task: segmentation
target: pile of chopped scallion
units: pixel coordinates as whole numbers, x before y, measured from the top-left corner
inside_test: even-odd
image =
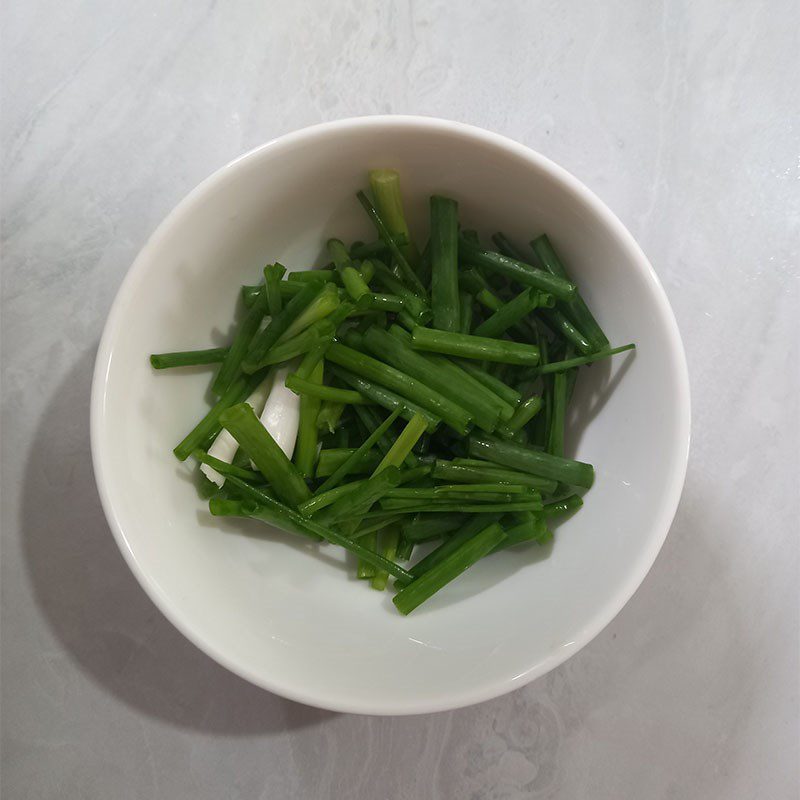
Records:
[[[577,510],[594,477],[593,466],[564,456],[565,421],[580,367],[635,347],[632,343],[613,349],[547,238],[540,234],[524,252],[498,232],[489,250],[473,231],[460,229],[457,201],[443,196],[430,197],[430,239],[420,252],[404,216],[398,172],[384,169],[369,172],[372,200],[362,191],[356,195],[378,235],[374,242],[345,244],[336,238],[327,242],[328,267],[289,273],[279,262],[265,267],[261,284],[240,287],[245,310],[229,347],[151,355],[154,369],[220,364],[210,387],[218,401],[173,451],[179,460],[197,459],[211,515],[251,517],[295,534],[340,546],[357,556],[357,575],[382,591],[392,576],[397,610],[406,615],[479,560],[508,547],[539,546],[553,539],[547,520]],[[416,546],[429,542],[426,556],[414,559]]]

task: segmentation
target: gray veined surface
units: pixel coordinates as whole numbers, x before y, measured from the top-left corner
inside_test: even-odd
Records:
[[[800,153],[796,8],[789,2],[604,3],[441,3],[198,3],[142,4],[43,0],[3,8],[2,494],[2,789],[14,798],[457,798],[720,798],[797,797],[798,503],[792,475],[798,440],[798,272]],[[583,651],[536,683],[478,707],[426,717],[380,719],[331,714],[284,701],[231,676],[190,645],[155,611],[127,570],[107,528],[94,489],[88,452],[88,396],[92,362],[103,320],[125,270],[154,227],[192,186],[228,159],[273,136],[318,121],[386,111],[457,118],[516,138],[561,163],[601,196],[637,237],[666,287],[683,335],[692,376],[693,444],[686,489],[670,537],[645,583],[616,620]]]

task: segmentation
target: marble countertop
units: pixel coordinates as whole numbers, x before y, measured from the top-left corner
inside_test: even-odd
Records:
[[[798,449],[798,251],[800,247],[800,38],[788,0],[684,3],[445,2],[129,2],[121,0],[35,0],[3,7],[2,500],[2,789],[14,799],[283,798],[443,799],[602,798],[735,800],[798,797]],[[397,719],[348,716],[307,708],[257,689],[222,669],[186,641],[153,607],[124,564],[105,523],[93,483],[88,440],[88,397],[93,359],[105,316],[127,268],[153,228],[190,188],[229,159],[276,135],[322,120],[373,113],[418,113],[463,120],[506,134],[554,158],[595,190],[625,222],[648,254],[671,299],[687,348],[693,395],[693,445],[686,486],[673,528],[650,575],[619,617],[583,651],[547,676],[503,698],[451,713]]]

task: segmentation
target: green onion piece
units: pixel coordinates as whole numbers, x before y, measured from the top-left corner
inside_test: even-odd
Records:
[[[325,431],[329,434],[336,432],[339,427],[341,417],[346,407],[345,404],[336,402],[323,400],[317,420],[317,426],[319,431]]]
[[[296,371],[296,376],[303,380],[308,381],[316,368],[323,360],[328,344],[326,341],[321,341],[304,355]]]
[[[389,294],[377,293],[369,292],[360,296],[356,305],[359,312],[374,311],[381,311],[391,313],[399,313],[405,310],[405,306],[401,297]]]
[[[356,448],[344,448],[330,448],[322,449],[319,454],[316,475],[317,479],[331,476],[356,450]],[[348,470],[348,474],[357,473],[371,473],[381,460],[382,455],[374,450],[370,450],[361,462],[352,469]]]
[[[380,518],[371,519],[365,524],[359,527],[356,531],[351,534],[351,538],[355,540],[361,538],[368,533],[379,532],[386,527],[401,522],[404,518],[403,514],[396,514],[380,515]]]
[[[372,449],[379,440],[388,430],[400,414],[400,409],[396,408],[362,443],[359,447],[347,456],[334,470],[323,484],[317,490],[316,494],[328,491],[337,486],[345,476],[355,471],[360,466],[365,464]],[[321,477],[320,473],[323,465],[323,450],[320,454],[319,464],[317,475]]]
[[[594,481],[594,470],[592,465],[566,458],[558,457],[511,442],[474,435],[469,440],[468,450],[471,456],[488,460],[509,467],[563,483],[589,489]]]
[[[348,294],[357,302],[362,295],[370,293],[369,286],[356,267],[343,243],[337,239],[330,239],[327,244],[327,248],[336,267],[339,271],[344,287]]]
[[[190,366],[204,366],[223,362],[230,349],[222,347],[188,351],[183,351],[155,354],[150,355],[151,366],[156,369],[165,369]]]
[[[256,366],[260,369],[265,367],[283,363],[304,354],[320,349],[324,353],[333,340],[335,327],[327,320],[321,320],[290,339],[284,340],[270,348]]]
[[[228,352],[211,386],[211,392],[218,396],[222,396],[241,371],[241,367],[252,341],[258,330],[267,310],[266,292],[263,287],[255,303],[247,312],[237,330]]]
[[[234,380],[223,395],[192,430],[173,450],[174,455],[181,461],[185,461],[194,450],[201,449],[206,442],[213,439],[221,430],[220,415],[228,408],[245,400],[257,387],[263,380],[265,375],[263,371],[250,376],[241,376]]]
[[[377,574],[378,570],[371,562],[364,559],[358,559],[356,575],[358,579],[371,579]],[[361,538],[366,548],[377,552],[377,532],[374,531]]]
[[[444,542],[422,559],[410,569],[411,578],[417,578],[444,561],[454,552],[478,533],[498,521],[501,517],[501,513],[478,514],[466,521],[462,520],[463,523],[453,535],[447,538]],[[394,586],[399,589],[409,584],[411,579],[398,579]]]
[[[267,309],[270,316],[274,318],[282,310],[282,298],[280,290],[280,286],[281,280],[286,271],[285,267],[278,263],[264,266],[265,289],[267,302]]]
[[[376,429],[381,425],[382,419],[376,408],[372,406],[356,406],[352,408],[357,418],[357,423],[358,435],[362,437],[367,435]],[[376,445],[381,454],[384,455],[391,449],[393,438],[388,432],[378,438]],[[416,466],[416,460],[414,456],[409,456],[408,466]],[[403,418],[403,410],[400,410],[400,417]],[[408,417],[409,420],[413,414]]]
[[[542,409],[543,403],[541,396],[537,395],[533,395],[518,406],[513,415],[506,425],[511,431],[517,431],[524,427]]]
[[[497,249],[501,254],[520,261],[524,260],[522,253],[502,232],[496,232],[491,238]],[[561,277],[567,277],[562,275]]]
[[[543,518],[530,512],[522,512],[519,516],[524,518],[514,526],[506,528],[506,539],[501,542],[494,548],[493,552],[497,552],[519,544],[533,542],[542,545],[552,540],[553,534],[549,531]]]
[[[414,415],[397,438],[389,451],[375,470],[376,475],[391,466],[401,466],[427,428],[427,420],[420,415]]]
[[[384,558],[393,562],[396,557],[397,548],[399,541],[399,530],[394,526],[379,534],[380,547],[380,551]],[[371,588],[380,591],[385,591],[388,582],[389,574],[385,569],[376,570],[371,582]]]
[[[349,254],[352,259],[370,259],[374,257],[384,258],[387,256],[391,258],[387,245],[383,240],[379,239],[375,241],[367,243],[354,242],[349,249]],[[407,237],[399,234],[393,234],[394,240],[401,249],[405,247],[409,242]]]
[[[404,615],[408,614],[494,549],[507,536],[499,523],[494,523],[469,539],[442,561],[414,580],[394,596],[393,601],[398,610]]]
[[[431,312],[427,302],[405,286],[387,266],[378,260],[372,260],[375,281],[392,294],[399,297],[403,302],[405,311],[413,318],[415,323],[423,324],[431,318]]]
[[[588,340],[559,309],[542,309],[542,318],[549,328],[566,342],[572,345],[583,355],[590,355],[594,350],[593,346]]]
[[[553,516],[566,514],[579,509],[584,504],[582,499],[578,494],[573,494],[563,499],[552,503],[545,504],[543,510],[544,516]]]
[[[270,485],[279,499],[294,508],[312,495],[297,468],[286,456],[256,416],[252,408],[247,403],[239,403],[224,411],[220,417],[220,421],[246,452]]]
[[[403,208],[399,174],[396,170],[388,169],[376,169],[369,172],[370,187],[379,213],[391,235],[412,268],[418,267],[420,257],[417,249],[411,239]]]
[[[535,498],[527,500],[513,500],[508,496],[503,496],[502,500],[495,502],[476,502],[472,501],[463,503],[452,501],[417,503],[413,500],[397,499],[385,499],[381,501],[381,509],[386,511],[412,513],[424,512],[431,513],[461,512],[468,513],[485,513],[494,512],[509,513],[513,511],[541,511],[543,507],[541,501]]]
[[[459,332],[458,239],[458,206],[455,200],[435,195],[430,198],[430,212],[431,234],[430,242],[432,271],[431,276],[431,306],[433,314],[433,325],[438,329],[454,332]]]
[[[385,241],[396,262],[404,280],[411,289],[422,298],[427,297],[424,287],[404,256],[383,220],[366,196],[363,191],[359,191],[356,196],[375,226],[381,239]]]
[[[459,292],[459,333],[468,334],[472,331],[473,309],[473,297],[467,292]]]
[[[319,292],[311,301],[292,321],[276,342],[280,344],[297,335],[314,324],[324,319],[335,312],[340,305],[339,291],[333,284],[325,283]]]
[[[465,409],[406,374],[359,351],[335,342],[328,351],[327,358],[332,362],[368,380],[372,381],[400,394],[439,417],[457,432],[463,435],[471,428],[472,418]]]
[[[437,458],[434,464],[432,474],[435,479],[447,480],[453,482],[457,481],[469,484],[492,482],[535,488],[545,494],[553,494],[557,488],[557,482],[552,480],[521,472],[503,469],[489,462],[476,460],[468,464],[449,462]]]
[[[399,483],[401,475],[399,468],[391,466],[362,482],[351,492],[345,494],[330,506],[324,516],[325,524],[337,522],[347,517],[351,517],[368,512],[371,506]]]
[[[602,350],[608,348],[609,341],[579,293],[565,305],[568,315],[577,327],[584,332],[591,343],[594,350]],[[570,280],[566,270],[545,233],[531,242],[531,246],[539,261],[546,270],[552,274],[567,280]]]
[[[312,497],[302,503],[298,507],[298,511],[305,516],[310,516],[324,508],[330,506],[340,498],[352,492],[357,488],[364,483],[364,480],[357,480],[346,484],[338,486],[324,492],[317,491]]]
[[[468,378],[457,368],[449,369],[441,364],[431,361],[425,354],[415,351],[397,336],[373,326],[364,333],[363,344],[372,354],[404,373],[419,381],[454,402],[458,403],[474,418],[477,425],[482,429],[489,432],[493,431],[498,421],[498,408],[481,393],[474,392]]]
[[[262,289],[262,285],[242,285],[241,292],[242,301],[245,307],[249,309],[256,301]]]
[[[571,369],[603,359],[616,354],[635,349],[636,345],[631,343],[618,347],[596,352],[591,355],[572,358],[566,360],[544,364],[534,369],[533,374],[541,375],[560,372]]]
[[[327,400],[345,405],[366,404],[370,402],[358,392],[310,382],[301,378],[294,374],[287,377],[285,384],[292,392],[302,396],[311,396],[321,400]]]
[[[298,431],[293,459],[296,466],[301,475],[308,479],[313,478],[318,446],[317,416],[320,410],[321,401],[319,397],[307,393],[300,396],[299,417]],[[320,386],[323,379],[324,364],[320,360],[312,370],[307,383]]]
[[[415,543],[405,538],[404,534],[401,531],[395,559],[408,562],[411,558],[415,547]]]
[[[524,289],[520,294],[501,306],[495,313],[475,328],[474,335],[495,338],[501,337],[507,330],[526,317],[535,309],[545,304],[550,296],[542,293],[537,289]]]
[[[253,338],[246,356],[242,364],[242,368],[246,373],[257,371],[259,362],[266,357],[268,352],[277,342],[293,322],[321,291],[324,291],[324,285],[317,281],[313,281],[305,285],[301,291],[289,300],[278,315],[272,318],[266,328],[259,333]]]
[[[440,538],[444,535],[460,529],[468,518],[466,514],[454,512],[455,513],[428,513],[419,514],[412,519],[402,525],[402,532],[408,541],[418,543]]]
[[[429,329],[417,326],[412,333],[412,346],[417,349],[441,353],[463,358],[521,365],[536,365],[539,360],[539,348],[534,345],[524,344],[516,342]]]
[[[335,269],[326,268],[320,269],[311,269],[289,272],[286,276],[286,282],[296,282],[305,283],[314,282],[318,284],[322,282],[331,282],[339,284],[340,278]]]
[[[553,377],[552,404],[552,415],[548,441],[547,452],[554,456],[563,457],[564,453],[564,433],[566,413],[566,398],[567,376],[565,372],[558,372]]]
[[[511,495],[539,496],[528,487],[516,484],[505,484],[498,482],[496,483],[470,484],[446,484],[429,487],[400,488],[394,489],[387,493],[387,498],[416,498],[421,500],[442,498],[453,499],[458,499],[462,497],[469,499],[473,497],[478,498],[484,495],[492,495],[501,494],[511,499]]]
[[[349,385],[373,403],[391,411],[400,408],[400,416],[408,421],[416,414],[420,414],[425,417],[428,422],[428,431],[433,432],[438,426],[441,421],[439,417],[408,399],[374,382],[336,366],[333,370],[333,374]],[[370,406],[353,406],[358,414],[361,409],[366,410]]]
[[[199,462],[209,466],[224,476],[233,475],[244,480],[251,481],[258,481],[262,478],[259,474],[253,471],[218,459],[199,449],[192,452],[192,457]]]
[[[459,255],[465,263],[493,272],[500,274],[523,286],[529,286],[550,294],[561,300],[570,300],[576,293],[575,285],[564,279],[534,267],[524,262],[494,252],[486,251],[468,241],[462,236],[459,240]]]

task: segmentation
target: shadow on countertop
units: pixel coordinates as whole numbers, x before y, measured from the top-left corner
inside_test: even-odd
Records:
[[[37,601],[54,633],[83,670],[105,689],[137,710],[176,726],[215,733],[243,735],[312,727],[335,715],[278,697],[241,679],[214,662],[180,634],[154,606],[125,564],[106,522],[94,482],[89,441],[89,408],[94,352],[86,352],[53,396],[36,432],[26,465],[22,498],[23,550]]]

